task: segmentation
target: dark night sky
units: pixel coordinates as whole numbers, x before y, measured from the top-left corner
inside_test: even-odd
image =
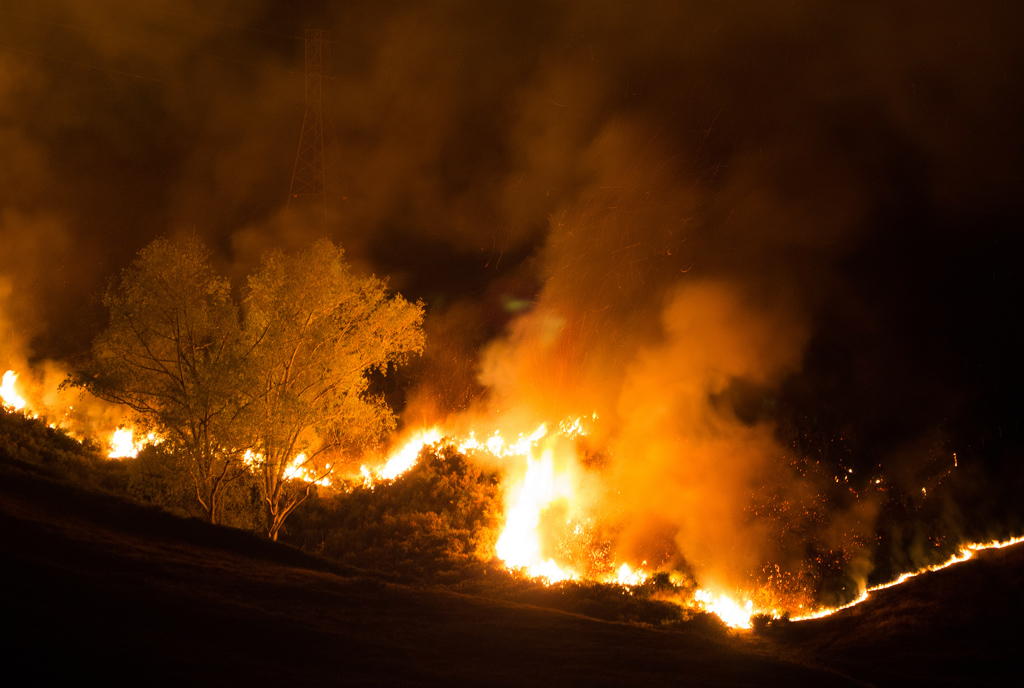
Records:
[[[268,246],[300,247],[325,231],[344,245],[355,265],[391,276],[393,286],[429,304],[428,329],[439,343],[414,380],[456,409],[477,371],[474,352],[508,325],[517,303],[533,302],[532,313],[558,313],[565,330],[559,350],[537,366],[548,373],[571,369],[568,391],[589,389],[590,368],[599,366],[615,400],[653,345],[672,364],[672,304],[691,304],[723,342],[749,345],[707,394],[748,426],[771,420],[780,446],[869,474],[878,467],[908,491],[945,475],[939,455],[975,456],[979,479],[997,486],[990,501],[975,490],[957,504],[1003,519],[1022,484],[1019,457],[1022,383],[1020,305],[1024,207],[1024,11],[1017,2],[539,2],[286,2],[274,0],[0,0],[0,355],[64,358],[83,352],[103,319],[97,298],[110,277],[159,234],[195,233],[209,242],[224,269],[239,278]],[[331,111],[340,151],[327,227],[283,214],[302,120],[302,32],[321,25],[334,31]],[[489,361],[534,340],[528,314]],[[491,368],[484,381],[511,394],[526,393]],[[717,303],[735,303],[735,323],[714,315]]]

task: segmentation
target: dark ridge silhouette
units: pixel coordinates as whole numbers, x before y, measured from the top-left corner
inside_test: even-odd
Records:
[[[1019,622],[1024,608],[1024,546],[1020,545],[977,552],[971,560],[912,578],[899,585],[877,591],[863,603],[822,619],[773,626],[766,635],[792,656],[813,657],[815,661],[876,685],[926,686],[1005,685],[1024,668],[1020,648],[1024,635]]]

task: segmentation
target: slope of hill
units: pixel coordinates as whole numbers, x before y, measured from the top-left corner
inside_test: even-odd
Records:
[[[103,489],[118,482],[117,466],[91,471],[60,438],[7,425],[0,446],[0,554],[5,591],[0,598],[0,640],[9,666],[36,683],[46,679],[125,678],[151,685],[210,684],[503,685],[964,685],[999,684],[1020,671],[1021,620],[1024,609],[1024,545],[980,553],[970,561],[876,593],[863,604],[817,621],[771,625],[763,634],[717,635],[711,630],[658,630],[479,597],[399,585],[385,575],[344,567],[249,533],[176,517],[123,499]]]
[[[1010,547],[979,552],[966,562],[924,574],[896,586],[874,592],[865,602],[827,617],[789,625],[769,635],[786,656],[807,658],[878,685],[1015,685],[1024,669],[1021,648],[1024,637],[1024,542]]]
[[[118,677],[154,684],[241,685],[336,683],[367,685],[674,685],[684,682],[705,685],[851,685],[839,675],[748,651],[727,639],[603,622],[571,614],[389,583],[376,576],[345,569],[245,533],[178,518],[112,497],[52,481],[24,462],[0,460],[0,561],[7,587],[2,604],[2,635],[9,668],[38,681],[51,678]]]

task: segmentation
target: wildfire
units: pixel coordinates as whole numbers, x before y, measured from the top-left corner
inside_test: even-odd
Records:
[[[581,418],[561,422],[556,431],[550,432],[547,424],[541,424],[532,431],[521,433],[509,441],[498,429],[480,439],[475,430],[460,438],[435,427],[416,432],[388,457],[384,465],[375,475],[365,465],[361,469],[365,483],[372,485],[374,478],[395,479],[414,465],[422,449],[446,439],[463,454],[483,454],[504,465],[508,476],[522,474],[520,478],[506,480],[506,522],[497,541],[497,555],[509,569],[521,570],[528,576],[542,579],[549,583],[580,578],[580,574],[556,563],[554,559],[543,555],[544,550],[539,531],[541,514],[555,502],[563,500],[571,504],[576,490],[569,467],[575,457],[564,456],[557,460],[556,453],[570,451],[558,441],[585,435]]]
[[[556,476],[552,449],[544,450],[539,460],[528,454],[526,472],[522,481],[515,489],[511,504],[507,511],[506,523],[497,543],[497,555],[511,568],[525,569],[533,576],[542,577],[552,582],[578,577],[572,572],[564,570],[552,559],[543,557],[538,531],[541,513],[545,508],[558,498],[569,499],[572,495],[572,487],[567,475]]]
[[[4,373],[0,387],[0,398],[4,407],[32,418],[46,417],[50,428],[60,428],[73,437],[81,439],[85,434],[96,434],[82,430],[90,424],[83,425],[80,418],[76,419],[73,414],[74,408],[69,404],[65,406],[59,401],[54,405],[54,399],[67,401],[67,397],[60,394],[55,383],[49,389],[41,389],[46,383],[30,386],[31,394],[18,381],[20,375],[13,370],[9,370]],[[153,435],[136,441],[134,431],[129,427],[123,425],[107,432],[99,432],[106,435],[107,457],[113,459],[135,457],[143,445],[157,441]],[[100,424],[104,424],[103,413],[93,421],[100,420]]]
[[[605,574],[586,574],[545,555],[545,545],[540,531],[543,513],[555,504],[564,503],[570,527],[574,521],[578,484],[572,468],[577,465],[571,442],[564,442],[587,434],[580,419],[570,419],[559,424],[553,433],[543,424],[508,441],[498,430],[478,438],[476,430],[459,437],[436,426],[416,432],[388,456],[383,467],[377,473],[362,465],[361,471],[367,484],[372,486],[374,479],[394,479],[412,467],[423,448],[446,440],[464,454],[481,453],[505,466],[506,519],[497,541],[496,553],[507,568],[520,571],[547,584],[568,580],[588,579],[630,587],[643,584],[649,575],[641,569],[634,570],[628,563],[617,563]],[[688,599],[677,600],[682,604],[715,614],[730,628],[751,629],[754,615],[762,614],[775,618],[783,615],[778,609],[761,609],[748,596],[700,588]],[[970,544],[945,562],[903,575],[891,582],[863,590],[856,600],[838,607],[820,609],[794,617],[793,621],[820,618],[860,603],[877,590],[894,586],[923,573],[941,569],[971,558],[975,552],[1024,542],[1024,536],[1009,540]]]
[[[451,443],[461,454],[477,454],[502,467],[505,476],[506,518],[497,541],[496,554],[506,567],[549,584],[561,581],[587,579],[630,587],[643,584],[649,575],[641,568],[633,569],[628,563],[604,562],[600,571],[582,571],[552,557],[541,533],[546,511],[557,505],[560,519],[564,516],[566,529],[578,535],[587,520],[578,503],[580,472],[576,440],[586,435],[588,423],[584,418],[563,419],[552,431],[546,423],[508,439],[500,430],[481,433],[473,429],[461,436],[438,426],[418,430],[388,455],[382,467],[377,472],[364,465],[360,470],[367,486],[378,480],[393,480],[412,468],[423,448],[443,441]],[[778,618],[780,611],[759,609],[751,598],[736,593],[701,588],[679,603],[718,615],[730,628],[751,629],[753,615],[764,614]],[[792,617],[793,622],[820,618],[859,604],[876,591],[895,586],[915,577],[971,559],[976,552],[1024,542],[1023,537],[967,544],[946,561],[906,573],[889,582],[861,590],[857,598],[841,606],[817,609]],[[52,409],[44,404],[35,404],[18,380],[19,374],[9,369],[0,381],[0,400],[6,409],[37,417],[40,412],[51,413]],[[106,434],[109,459],[135,458],[146,444],[157,444],[161,439],[153,434],[140,436],[130,425],[122,425]],[[285,469],[285,477],[330,487],[330,466],[314,467],[305,453],[298,454]],[[255,469],[262,457],[247,450],[244,461]],[[64,409],[61,424],[68,424],[72,408]]]
[[[756,613],[752,601],[748,599],[741,605],[722,593],[716,597],[712,592],[699,588],[694,594],[694,599],[700,608],[715,614],[731,628],[751,629],[751,618]]]
[[[130,428],[124,427],[116,429],[110,439],[109,444],[110,450],[107,457],[113,459],[126,458],[136,458],[144,443],[143,441],[136,442],[134,438],[134,434]]]
[[[0,386],[0,398],[2,398],[3,405],[17,411],[25,410],[26,402],[15,390],[15,383],[18,376],[14,371],[8,369],[3,376]]]
[[[945,561],[940,563],[923,567],[917,571],[905,573],[892,581],[863,589],[856,599],[843,605],[829,608],[818,609],[812,612],[792,618],[793,622],[821,618],[855,606],[868,599],[871,593],[899,585],[910,579],[923,574],[947,568],[955,564],[970,560],[976,552],[992,549],[1001,549],[1024,541],[1024,535],[1004,540],[994,540],[978,543],[971,543],[964,546],[955,554]]]
[[[367,484],[372,486],[374,478],[394,479],[412,467],[423,448],[444,441],[449,442],[462,453],[470,455],[477,453],[485,455],[505,468],[506,500],[505,520],[496,544],[496,554],[506,567],[549,584],[567,580],[591,579],[599,582],[630,587],[643,584],[649,575],[641,568],[635,570],[627,563],[615,563],[604,573],[582,572],[545,554],[545,545],[541,532],[542,516],[547,509],[559,504],[566,507],[567,527],[579,534],[579,526],[571,527],[580,516],[576,509],[579,484],[574,469],[578,464],[573,440],[586,435],[585,422],[581,417],[562,421],[553,432],[544,423],[508,441],[498,429],[480,439],[473,430],[461,438],[436,426],[415,432],[387,457],[383,467],[376,474],[365,466],[360,469]],[[736,602],[728,595],[701,589],[689,600],[679,601],[718,615],[731,628],[750,629],[752,616],[760,612],[749,599],[742,603]]]

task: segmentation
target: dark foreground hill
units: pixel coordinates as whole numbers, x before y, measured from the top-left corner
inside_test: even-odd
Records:
[[[34,684],[53,678],[73,680],[126,678],[150,684],[225,685],[679,685],[814,685],[850,683],[835,674],[748,652],[729,642],[692,633],[665,632],[473,597],[409,588],[345,570],[247,534],[175,517],[34,476],[29,467],[0,462],[0,560],[5,582],[2,631],[7,671]]]
[[[344,568],[242,532],[178,518],[109,496],[53,481],[31,464],[0,460],[0,568],[5,586],[0,607],[0,632],[7,675],[24,677],[25,684],[125,679],[148,685],[588,685],[823,686],[877,684],[995,682],[998,670],[1015,668],[1020,631],[1011,625],[997,632],[993,623],[1020,621],[1022,552],[1008,550],[941,572],[916,580],[909,596],[878,596],[861,607],[821,621],[789,625],[763,636],[720,637],[689,631],[662,631],[492,600],[389,583],[379,576]],[[985,592],[969,600],[961,596],[962,582],[943,580],[942,575],[976,577]]]
[[[1024,671],[1024,542],[1010,547],[977,552],[972,559],[938,571],[926,573],[896,586],[875,592],[864,603],[821,619],[790,624],[767,635],[788,656],[802,656],[873,684],[897,686],[919,685],[933,686],[1020,685]]]

